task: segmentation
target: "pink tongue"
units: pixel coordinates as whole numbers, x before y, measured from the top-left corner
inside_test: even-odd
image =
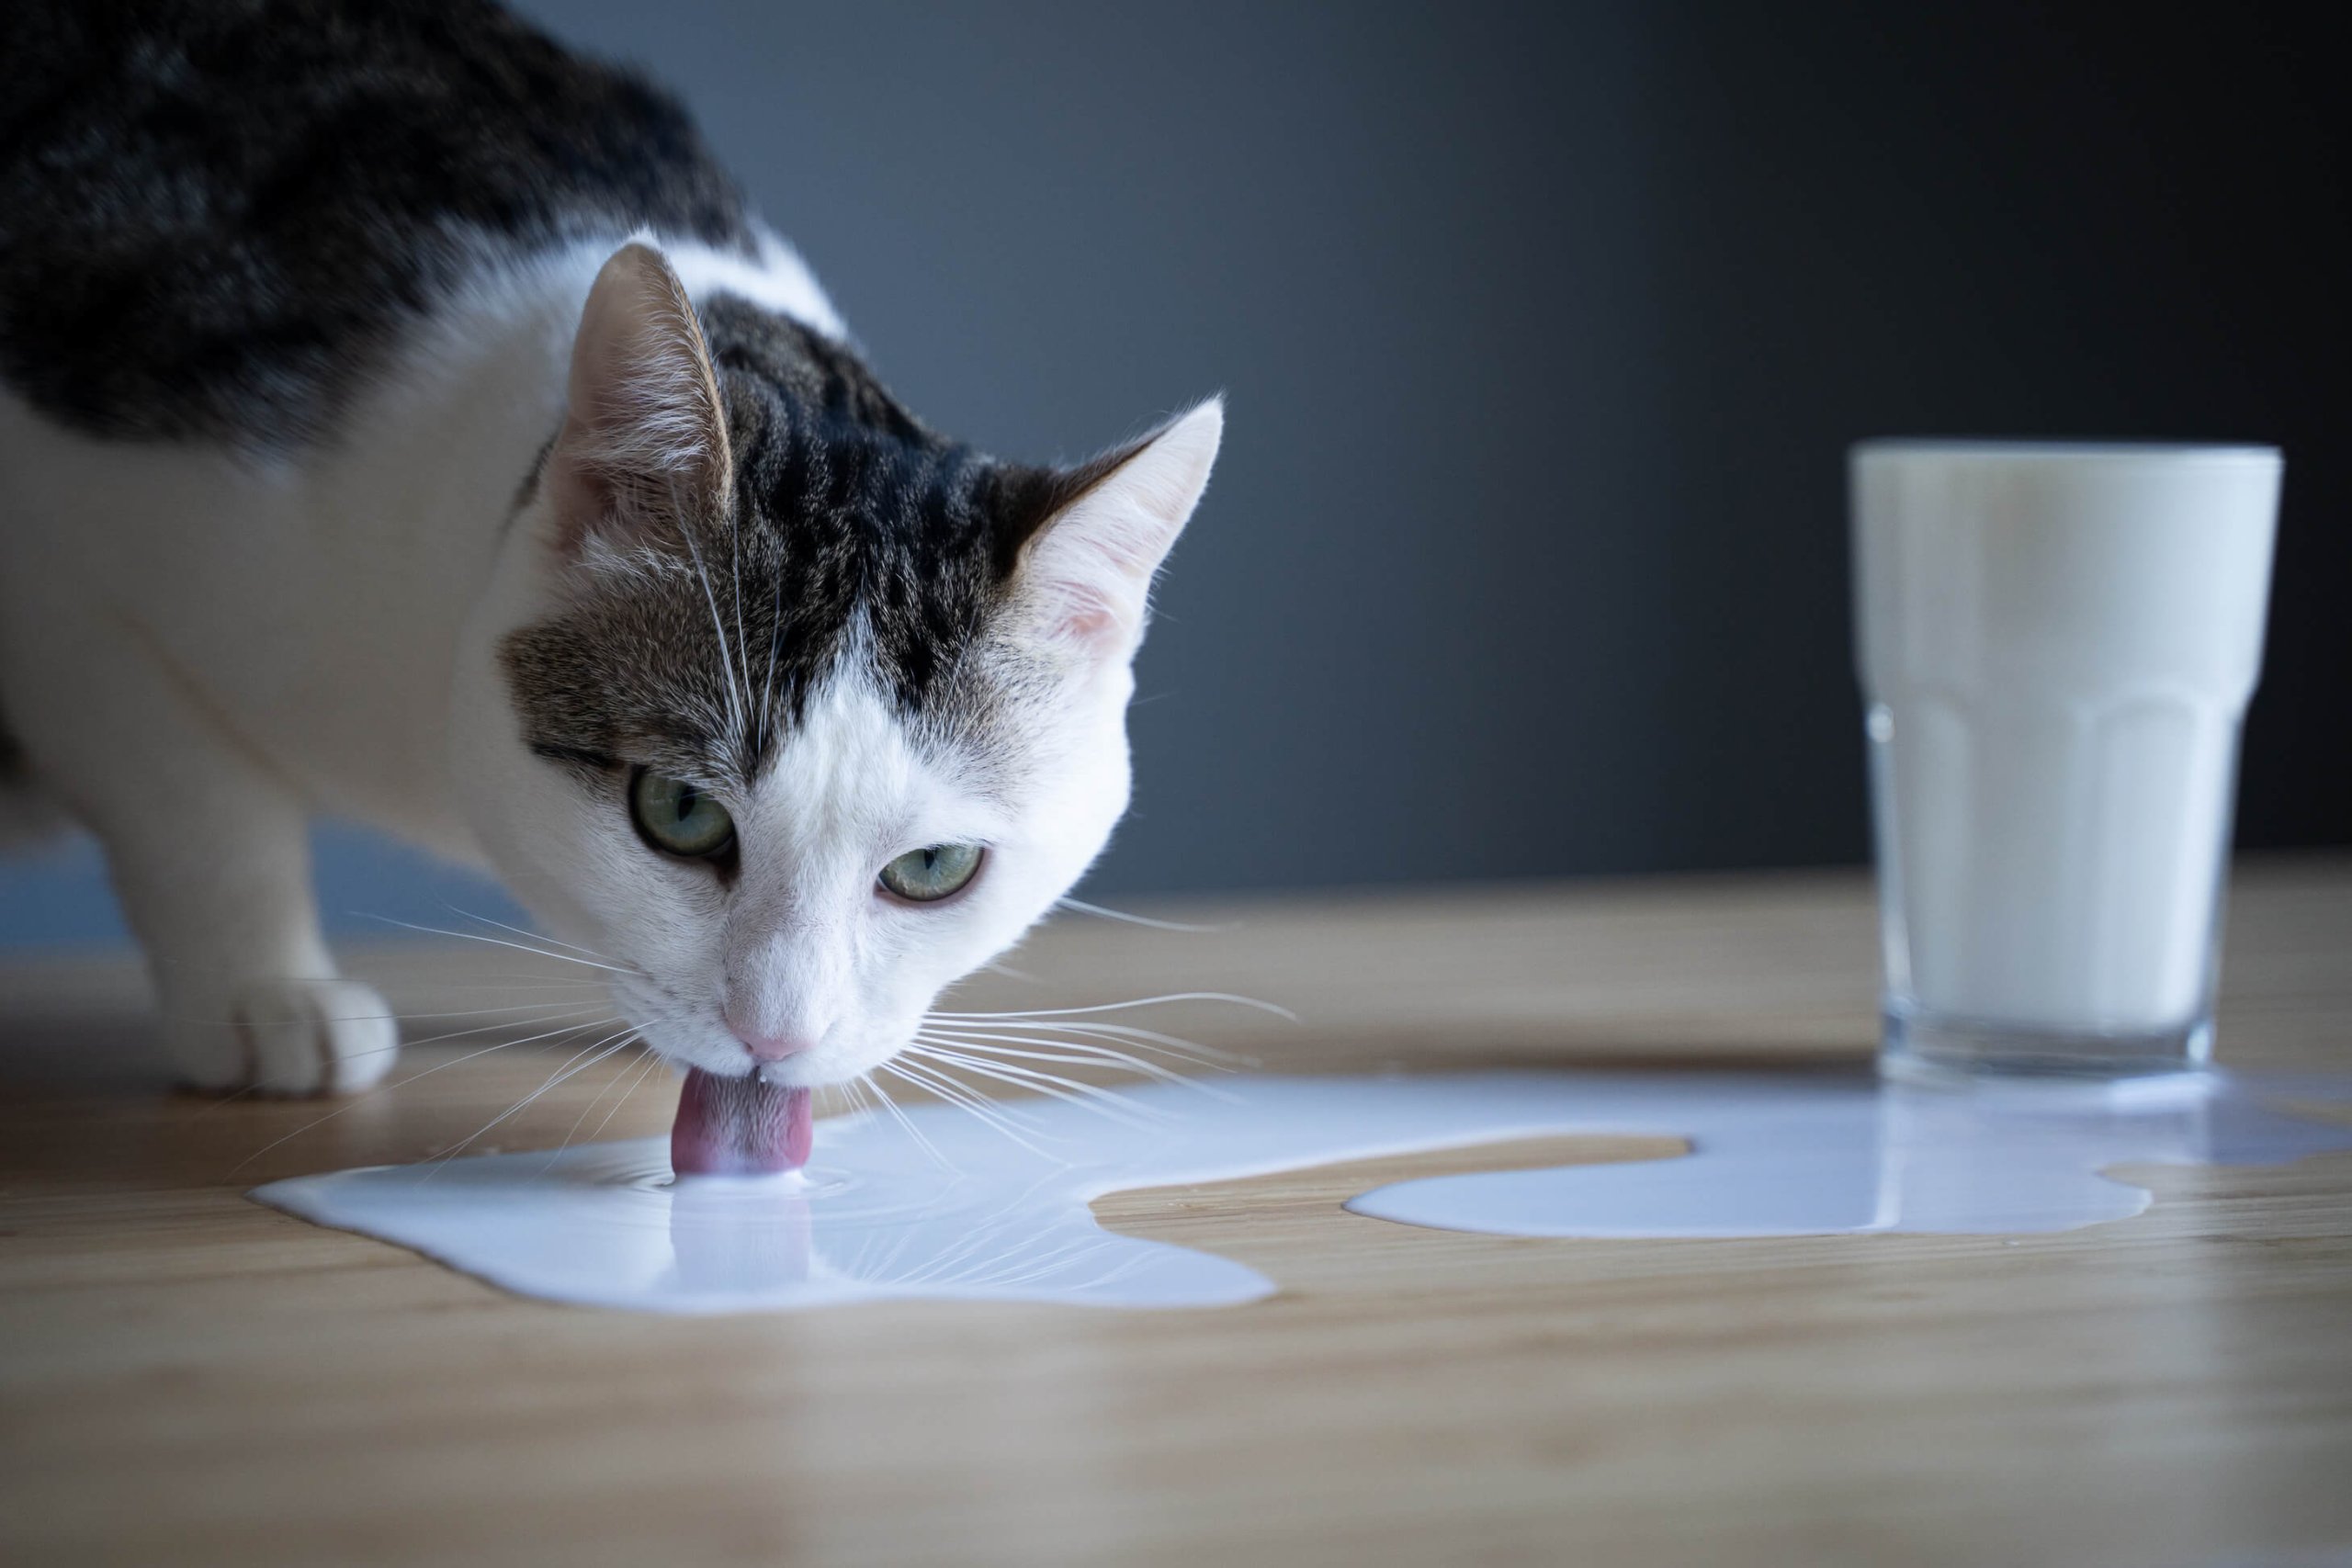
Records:
[[[752,1077],[720,1077],[689,1067],[672,1134],[672,1161],[675,1175],[756,1174],[797,1169],[807,1162],[812,1145],[812,1106],[809,1089],[774,1087]]]

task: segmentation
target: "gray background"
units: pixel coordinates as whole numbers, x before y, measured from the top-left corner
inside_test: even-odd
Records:
[[[1008,456],[1080,456],[1216,389],[1230,394],[1229,442],[1208,501],[1176,555],[1141,668],[1137,810],[1090,886],[1097,892],[1325,885],[1858,861],[1867,843],[1846,604],[1841,453],[1858,436],[1917,433],[2266,439],[2290,453],[2268,671],[2249,729],[2240,841],[2277,846],[2352,841],[2352,746],[2346,738],[2346,284],[2352,280],[2344,97],[2319,37],[2260,9],[2176,32],[2143,6],[2126,30],[2045,6],[1265,4],[782,5],[752,0],[534,0],[526,8],[575,42],[640,61],[684,94],[765,213],[804,249],[893,388],[933,423]],[[322,899],[337,923],[498,906],[361,835],[326,837]],[[0,941],[75,941],[113,929],[87,849],[0,871]]]

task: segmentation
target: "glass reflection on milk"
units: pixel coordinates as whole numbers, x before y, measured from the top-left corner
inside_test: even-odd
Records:
[[[2240,722],[2257,677],[2282,459],[2269,447],[1865,442],[1850,457],[1860,665],[1867,708],[1885,971],[1883,1065],[1893,1076],[1930,1078],[1972,1072],[2056,1072],[2112,1076],[2190,1069],[2209,1059]]]

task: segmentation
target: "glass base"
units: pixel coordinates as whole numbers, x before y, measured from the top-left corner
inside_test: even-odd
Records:
[[[2201,1072],[2211,1061],[2212,1031],[2210,1016],[2167,1031],[2132,1032],[2050,1030],[1891,1009],[1883,1013],[1880,1069],[1883,1077],[1902,1083],[1943,1084],[1983,1077],[2114,1079]]]

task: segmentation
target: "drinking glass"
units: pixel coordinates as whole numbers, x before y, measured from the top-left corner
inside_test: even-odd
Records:
[[[2196,1069],[2210,1058],[2240,724],[2259,669],[2282,457],[2266,446],[1866,441],[1849,455],[1859,664],[1866,705],[1884,969],[1882,1070],[1913,1080],[1988,1073],[2058,1073],[2113,1077]]]

